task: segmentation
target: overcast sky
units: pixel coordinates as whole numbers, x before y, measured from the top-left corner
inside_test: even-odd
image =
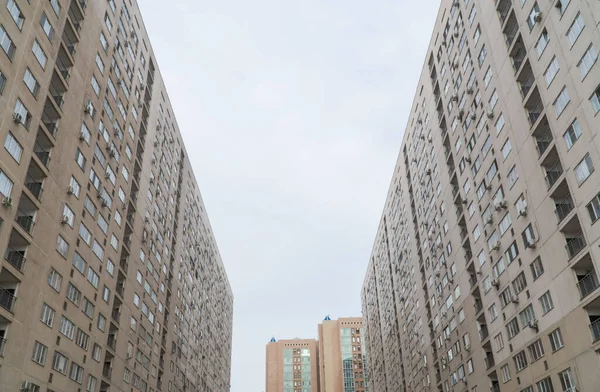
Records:
[[[360,292],[369,256],[439,3],[435,1],[409,1],[307,0],[301,1],[263,0],[175,1],[141,0],[140,6],[204,199],[235,297],[231,392],[259,392],[265,389],[265,346],[270,338],[317,338],[317,324],[329,313],[332,318],[361,315]]]

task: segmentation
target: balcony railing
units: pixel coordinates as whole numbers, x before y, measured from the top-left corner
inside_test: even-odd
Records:
[[[25,185],[34,196],[35,197],[40,201],[43,190],[43,183],[39,180],[34,179],[32,175],[28,173],[27,172]]]
[[[574,236],[575,237],[568,238],[565,247],[570,259],[574,257],[586,246],[586,242],[584,237],[581,232]]]
[[[563,173],[563,169],[560,160],[558,160],[548,169],[546,169],[546,173],[545,178],[547,185],[548,189],[552,188],[552,187],[557,181],[561,176]]]
[[[529,74],[525,80],[521,82],[519,82],[520,88],[523,98],[525,98],[531,89],[535,81],[535,77],[533,73],[534,72],[529,71]]]
[[[594,270],[580,280],[577,284],[582,300],[586,297],[598,287],[598,279]]]
[[[27,233],[31,234],[32,231],[34,227],[35,223],[33,216],[29,215],[29,214],[22,211],[22,210],[18,209],[18,214],[15,218],[15,220]]]
[[[0,357],[3,357],[4,355],[4,348],[6,344],[7,340],[3,338],[0,338]]]
[[[491,388],[491,392],[501,392],[500,388],[500,384],[496,383],[497,384],[493,384]]]
[[[112,375],[112,368],[110,365],[106,364],[103,367],[102,374],[106,379],[110,380]]]
[[[9,245],[5,253],[5,259],[12,265],[20,271],[22,271],[26,260],[23,250],[17,250]]]
[[[45,109],[43,112],[42,117],[42,122],[47,129],[50,134],[54,137],[56,137],[56,133],[58,132],[59,119],[53,118],[56,117],[48,113],[49,112]]]
[[[517,23],[513,23],[511,26],[507,26],[507,31],[505,31],[505,36],[507,47],[511,48],[510,47],[519,32],[519,29]]]
[[[515,72],[519,72],[518,71],[526,58],[526,51],[521,48],[520,47],[512,58],[513,67]]]
[[[484,360],[486,370],[488,370],[495,365],[495,363],[494,358],[492,353],[488,353]]]
[[[116,286],[116,290],[117,294],[119,294],[123,299],[124,295],[124,283],[122,282],[118,282]]]
[[[5,289],[1,287],[0,288],[0,306],[1,306],[10,312],[13,312],[15,303],[16,302],[16,298],[12,293]]]
[[[543,109],[543,105],[540,101],[531,107],[527,107],[528,115],[528,119],[531,126],[532,126],[536,123],[538,118],[541,116]]]
[[[489,336],[489,332],[487,326],[484,325],[480,327],[479,333],[480,337],[480,341],[482,341],[488,338]],[[492,359],[493,361],[493,356]]]
[[[560,222],[573,210],[574,206],[572,199],[569,195],[562,200],[556,203],[555,204],[556,208],[555,209],[555,213],[559,222]]]
[[[50,85],[49,89],[49,93],[51,96],[53,100],[59,109],[63,109],[62,108],[64,101],[64,92],[60,92],[55,86],[51,85]]]
[[[35,154],[46,168],[48,167],[50,160],[50,155],[51,149],[43,147],[37,140],[35,143],[34,150]]]
[[[480,299],[476,299],[474,302],[474,304],[475,314],[479,313],[483,308],[483,307],[482,303]],[[476,282],[476,281],[474,278],[473,280]]]
[[[539,157],[540,156],[545,152],[552,142],[553,141],[552,134],[550,131],[546,131],[543,135],[535,137],[536,143],[536,148],[538,152]]]
[[[600,340],[600,318],[594,320],[589,326],[592,334],[593,342]]]
[[[107,341],[107,345],[113,350],[117,349],[116,348],[116,342],[117,344],[116,336],[111,334],[110,336],[109,334]]]

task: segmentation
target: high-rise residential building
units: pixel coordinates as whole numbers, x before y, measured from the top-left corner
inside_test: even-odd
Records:
[[[301,339],[297,338],[288,340],[277,340],[273,337],[266,347],[266,392],[319,392],[318,369],[318,342],[314,339]]]
[[[83,391],[91,392],[138,391],[229,391],[233,297],[192,169],[136,2],[119,0],[97,1],[73,0],[28,1],[4,0],[0,9],[0,136],[5,147],[0,151],[0,244],[4,256],[0,262],[0,391]]]
[[[369,390],[366,357],[363,347],[363,341],[364,335],[362,327],[362,318],[358,317],[348,318],[341,318],[335,321],[327,317],[318,327],[319,363],[319,372],[320,392],[365,392]]]
[[[386,391],[596,391],[600,382],[600,327],[599,252],[600,179],[594,168],[600,164],[597,141],[600,105],[600,66],[596,64],[600,47],[600,5],[594,0],[513,1],[443,0],[438,14],[369,263],[362,292],[363,313],[371,390]]]

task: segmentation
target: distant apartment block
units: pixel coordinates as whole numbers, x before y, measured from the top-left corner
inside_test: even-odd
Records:
[[[599,390],[600,378],[600,295],[598,275],[600,255],[600,179],[594,168],[600,164],[598,145],[600,98],[600,67],[597,63],[600,40],[600,2],[592,0],[512,1],[442,0],[363,284],[362,302],[370,387],[373,391],[471,391],[566,392]]]
[[[0,153],[0,246],[4,254],[0,263],[0,390],[35,392],[198,391],[227,392],[230,388],[233,296],[191,165],[136,1],[49,0],[45,1],[4,0],[0,6],[0,137],[4,146]]]
[[[319,392],[318,373],[318,344],[316,340],[312,339],[301,339],[281,340],[277,341],[273,338],[267,345],[266,350],[266,392]]]

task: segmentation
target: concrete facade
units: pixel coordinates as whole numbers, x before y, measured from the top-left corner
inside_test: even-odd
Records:
[[[295,339],[275,341],[273,338],[266,346],[266,392],[319,392],[319,384],[318,377],[319,373],[318,362],[319,358],[317,341],[313,339],[301,339],[297,338]]]
[[[600,384],[600,292],[598,288],[600,181],[594,167],[599,165],[598,130],[600,66],[596,64],[600,45],[600,3],[591,0],[515,1],[443,0],[441,4],[362,288],[362,301],[371,389],[377,391],[597,391]]]
[[[0,12],[0,135],[5,147],[0,150],[0,244],[5,255],[0,262],[0,391],[43,391],[230,391],[233,296],[203,203],[136,1],[97,1],[74,0],[22,1],[4,0]]]
[[[319,361],[319,370],[320,392],[363,392],[368,391],[368,370],[366,362],[366,355],[363,351],[363,345],[362,318],[357,317],[353,318],[341,318],[337,320],[324,320],[318,327]]]

